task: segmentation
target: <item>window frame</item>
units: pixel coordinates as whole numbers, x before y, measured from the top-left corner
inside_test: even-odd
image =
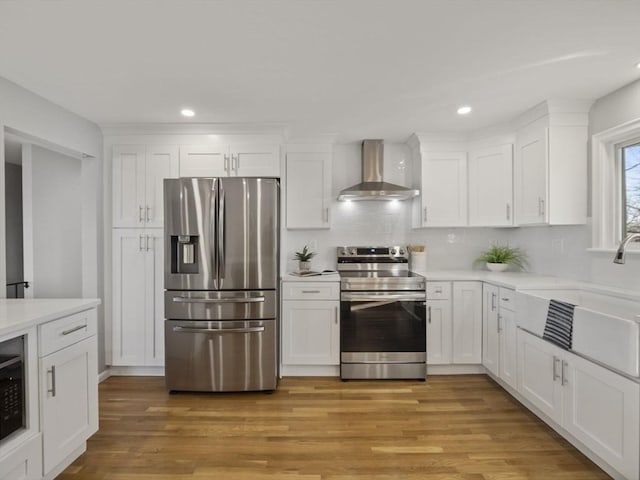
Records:
[[[592,136],[591,202],[592,212],[592,250],[616,250],[622,239],[623,232],[626,228],[626,211],[623,211],[626,200],[626,193],[622,179],[622,148],[640,142],[640,118],[625,123],[596,134]],[[623,203],[623,194],[625,199]]]
[[[622,201],[620,213],[622,215],[621,224],[621,236],[624,237],[628,235],[627,226],[627,184],[626,180],[627,176],[624,172],[626,171],[626,161],[624,153],[624,149],[634,146],[640,147],[640,136],[622,143],[616,145],[616,152],[618,164],[618,176],[620,184],[619,188],[621,203]]]

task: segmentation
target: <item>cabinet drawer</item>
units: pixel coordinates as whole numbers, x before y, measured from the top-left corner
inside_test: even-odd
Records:
[[[96,308],[83,311],[44,324],[39,327],[39,356],[42,357],[96,334],[97,330],[97,321]]]
[[[500,309],[505,309],[515,311],[515,291],[510,289],[500,287],[499,292],[499,303]]]
[[[451,282],[427,282],[426,287],[426,294],[427,300],[443,300],[450,299],[451,295]]]
[[[312,300],[339,300],[340,296],[340,286],[339,282],[283,282],[283,300],[303,300],[307,299]]]

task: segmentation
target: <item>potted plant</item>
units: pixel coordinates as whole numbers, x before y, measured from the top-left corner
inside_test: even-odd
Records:
[[[297,259],[299,263],[299,271],[308,271],[311,269],[311,265],[310,260],[317,254],[309,250],[307,245],[305,245],[301,252],[295,252],[295,259]]]
[[[489,270],[494,271],[504,271],[511,266],[516,270],[524,270],[527,265],[526,255],[521,249],[512,247],[508,245],[501,245],[493,244],[490,248],[482,253],[474,263],[484,263]]]

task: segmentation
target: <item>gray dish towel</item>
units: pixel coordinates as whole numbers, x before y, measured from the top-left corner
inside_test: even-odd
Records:
[[[546,322],[543,335],[543,339],[551,342],[566,350],[571,349],[572,343],[573,321],[575,305],[565,302],[555,300],[551,299],[549,304]]]

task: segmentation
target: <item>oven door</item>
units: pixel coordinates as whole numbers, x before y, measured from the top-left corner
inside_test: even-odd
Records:
[[[342,292],[340,305],[341,311],[341,361],[347,363],[397,363],[426,362],[426,299],[423,291],[417,292]]]

